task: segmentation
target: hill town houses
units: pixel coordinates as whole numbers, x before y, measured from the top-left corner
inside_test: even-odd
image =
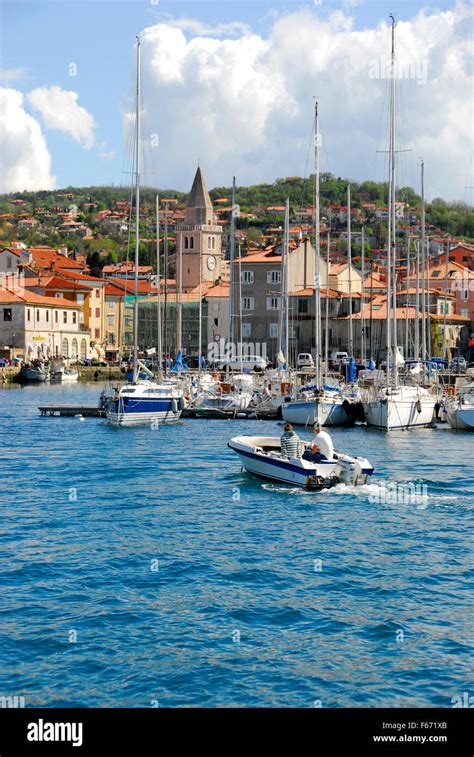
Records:
[[[222,219],[231,208],[218,199],[214,210],[201,168],[197,169],[185,209],[173,209],[175,250],[168,255],[173,276],[165,280],[162,249],[159,293],[152,265],[138,266],[139,318],[139,342],[141,350],[157,346],[157,306],[160,293],[165,352],[176,352],[176,324],[179,301],[182,314],[182,348],[186,354],[197,354],[199,346],[199,311],[202,318],[202,348],[223,341],[229,335],[229,302],[233,302],[233,340],[241,341],[251,349],[258,344],[270,359],[278,352],[283,302],[281,228],[267,230],[273,234],[241,248],[242,232],[238,232],[232,273],[228,259],[229,235]],[[133,323],[134,266],[129,260],[103,266],[101,277],[92,274],[83,255],[69,253],[68,247],[28,246],[18,240],[0,248],[0,357],[27,359],[60,355],[73,360],[91,358],[116,360],[131,353]],[[360,355],[362,330],[375,359],[382,357],[387,308],[383,250],[362,281],[361,268],[348,264],[338,248],[329,247],[331,263],[327,263],[327,238],[322,234],[319,266],[324,334],[327,320],[330,350],[348,350],[348,319],[352,311],[354,354]],[[467,345],[474,316],[473,247],[457,242],[448,248],[434,249],[428,268],[429,287],[425,290],[433,329],[446,342],[448,358]],[[288,258],[289,342],[291,356],[314,350],[315,260],[311,226],[291,226]],[[401,330],[399,343],[403,345],[407,328],[413,343],[417,316],[414,272],[400,264],[397,280],[397,316]],[[331,205],[327,215],[345,220],[348,208]],[[311,220],[311,207],[296,214],[295,221]],[[165,214],[176,200],[165,200]],[[272,213],[281,215],[285,207],[274,207]],[[177,280],[183,283],[179,294]]]

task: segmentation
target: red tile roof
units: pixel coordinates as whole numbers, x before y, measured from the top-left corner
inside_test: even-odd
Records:
[[[0,290],[0,303],[11,302],[24,302],[28,304],[61,307],[67,307],[77,309],[79,309],[79,304],[63,298],[43,296],[25,289],[14,291],[2,287]]]

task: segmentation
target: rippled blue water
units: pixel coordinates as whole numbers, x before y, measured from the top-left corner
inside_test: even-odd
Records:
[[[441,429],[385,434],[360,428],[333,431],[336,447],[368,456],[376,470],[372,484],[357,491],[341,487],[319,494],[258,481],[241,472],[239,461],[225,445],[231,435],[282,432],[276,422],[187,420],[173,427],[114,430],[98,419],[40,418],[37,405],[50,402],[96,402],[100,386],[10,388],[0,391],[2,433],[1,476],[1,514],[0,695],[24,695],[29,706],[241,706],[339,707],[451,706],[451,698],[472,690],[472,597],[471,538],[474,499],[472,434]],[[427,484],[428,500],[394,503],[388,483]]]

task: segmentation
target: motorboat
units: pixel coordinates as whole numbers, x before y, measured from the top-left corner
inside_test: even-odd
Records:
[[[446,402],[446,410],[449,423],[453,429],[474,430],[474,382],[461,386],[456,395]]]
[[[185,402],[181,390],[171,384],[163,384],[150,381],[138,380],[134,383],[128,383],[114,391],[111,395],[104,398],[105,411],[108,423],[115,426],[134,426],[155,423],[172,423],[178,421],[185,406]]]
[[[364,485],[373,473],[373,467],[366,458],[353,456],[334,450],[333,460],[323,459],[316,461],[307,460],[302,456],[312,443],[300,441],[299,457],[288,458],[282,453],[280,437],[240,436],[231,439],[227,445],[240,457],[243,469],[252,474],[265,479],[317,490],[328,488],[340,483],[352,486]]]
[[[21,367],[18,379],[21,383],[23,381],[34,382],[44,382],[50,379],[50,371],[49,364],[42,361],[36,360],[30,364],[26,364]]]
[[[79,374],[78,370],[70,367],[67,367],[63,361],[59,359],[52,360],[51,371],[51,380],[55,382],[68,383],[78,382]]]

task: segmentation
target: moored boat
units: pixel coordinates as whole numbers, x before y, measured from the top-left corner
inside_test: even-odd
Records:
[[[446,410],[449,423],[453,429],[468,430],[474,431],[474,382],[462,386],[458,391],[456,396],[446,402]]]

